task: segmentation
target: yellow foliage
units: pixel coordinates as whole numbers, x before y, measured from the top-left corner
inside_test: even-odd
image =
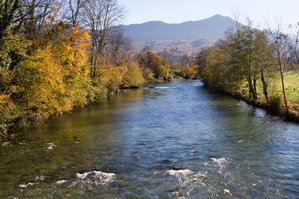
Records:
[[[142,85],[144,81],[143,74],[141,69],[139,65],[135,62],[131,61],[132,62],[127,63],[127,71],[124,76],[122,83],[122,87],[131,87],[133,86],[138,87]]]
[[[154,69],[155,76],[159,79],[168,80],[169,78],[169,65],[165,64],[166,65],[162,64],[158,64]]]
[[[59,34],[60,40],[61,41],[59,45],[55,45],[53,49],[53,53],[60,61],[60,62],[65,68],[76,71],[80,70],[80,67],[82,67],[86,65],[88,58],[87,49],[89,45],[90,38],[89,34],[89,30],[85,30],[78,27],[72,27],[67,34],[63,33]]]
[[[127,66],[115,66],[110,60],[103,58],[100,61],[101,64],[99,65],[97,70],[97,74],[95,78],[93,78],[93,83],[97,88],[95,89],[103,89],[103,92],[106,92],[108,96],[109,95],[110,95],[118,90],[120,85],[121,85],[124,75],[125,74],[127,70]],[[96,95],[101,95],[100,91],[96,91]]]
[[[0,131],[0,135],[4,135],[8,133],[9,128],[15,125],[14,120],[18,117],[19,113],[16,106],[12,101],[8,95],[0,95]]]
[[[13,80],[16,87],[16,91],[12,95],[16,101],[20,104],[27,110],[31,110],[30,114],[33,114],[28,117],[32,117],[36,120],[40,120],[45,118],[49,115],[71,109],[71,106],[59,98],[61,96],[65,94],[65,88],[63,82],[62,68],[58,64],[54,58],[51,53],[50,47],[44,49],[37,49],[29,58],[22,62],[20,64],[14,72]]]
[[[121,83],[125,73],[127,72],[127,67],[125,66],[120,66],[118,67],[114,67],[106,69],[100,69],[99,72],[99,77],[104,84],[105,85],[107,86],[113,82],[115,82],[118,87]]]
[[[88,56],[87,49],[89,45],[90,36],[89,35],[89,30],[85,30],[78,27],[73,27],[66,33],[62,33],[59,35],[60,39],[59,45],[54,45],[52,51],[54,57],[58,60],[64,74],[63,78],[66,90],[66,98],[69,102],[66,104],[71,104],[71,106],[82,106],[88,104],[88,95],[93,95],[89,92],[91,92],[91,82],[88,75],[89,71],[87,66]]]
[[[195,65],[188,67],[184,67],[181,72],[181,73],[184,78],[191,79],[197,79],[198,77],[198,69],[197,65]]]

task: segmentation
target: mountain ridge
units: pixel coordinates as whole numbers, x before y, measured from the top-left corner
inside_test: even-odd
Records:
[[[226,31],[233,28],[235,23],[234,20],[229,17],[217,14],[211,17],[205,19],[194,21],[188,21],[180,23],[168,23],[161,21],[150,21],[139,24],[121,25],[120,24],[120,28],[124,31],[124,34],[135,42],[149,42],[163,40],[188,40],[207,39],[215,41],[224,37]]]

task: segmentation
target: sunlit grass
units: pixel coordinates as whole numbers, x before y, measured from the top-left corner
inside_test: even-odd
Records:
[[[299,107],[299,71],[292,71],[284,73],[284,80],[286,91],[287,100],[292,107]],[[269,97],[280,96],[282,100],[283,98],[282,87],[280,75],[277,71],[277,73],[267,74],[268,82],[268,91]],[[262,83],[259,78],[257,82],[258,100],[261,101],[265,102],[265,98],[263,94],[263,88]],[[244,80],[240,87],[240,91],[245,96],[249,95],[248,90],[248,84],[246,80],[244,78]]]
[[[289,101],[293,106],[299,106],[299,72],[286,72],[284,78],[285,76],[285,82],[286,94]]]

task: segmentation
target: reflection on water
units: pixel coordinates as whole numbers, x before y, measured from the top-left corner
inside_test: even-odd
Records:
[[[200,81],[178,81],[143,89],[123,91],[104,104],[98,104],[52,119],[36,127],[26,130],[16,143],[4,143],[0,149],[0,198],[190,198],[299,198],[299,126],[268,115],[262,110],[251,107],[242,102],[226,97],[213,94],[204,89]]]

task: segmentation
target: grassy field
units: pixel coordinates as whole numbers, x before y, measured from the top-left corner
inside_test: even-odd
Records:
[[[286,93],[287,98],[289,106],[293,108],[296,113],[294,114],[298,115],[299,113],[299,72],[291,71],[292,72],[288,72],[284,73],[284,78]],[[280,74],[278,73],[273,75],[269,83],[269,96],[281,96],[281,100],[283,95],[282,92],[282,87],[281,83]],[[260,82],[258,84],[258,89],[259,93],[262,93],[262,86]]]
[[[285,73],[285,83],[287,98],[289,99],[290,103],[296,106],[299,106],[299,71],[297,72],[289,72]]]
[[[299,72],[291,71],[292,72],[288,72],[284,73],[284,77],[286,92],[288,103],[293,109],[292,111],[294,111],[296,115],[299,115]],[[283,100],[282,87],[281,82],[280,75],[278,72],[274,74],[268,74],[268,95],[270,98],[274,96],[280,96],[282,101]],[[257,85],[258,97],[258,101],[263,102],[261,103],[266,103],[265,98],[263,94],[263,89],[262,84],[260,80],[258,80]],[[241,87],[241,91],[245,96],[249,96],[248,89],[248,84],[246,80],[244,80],[242,85]]]

